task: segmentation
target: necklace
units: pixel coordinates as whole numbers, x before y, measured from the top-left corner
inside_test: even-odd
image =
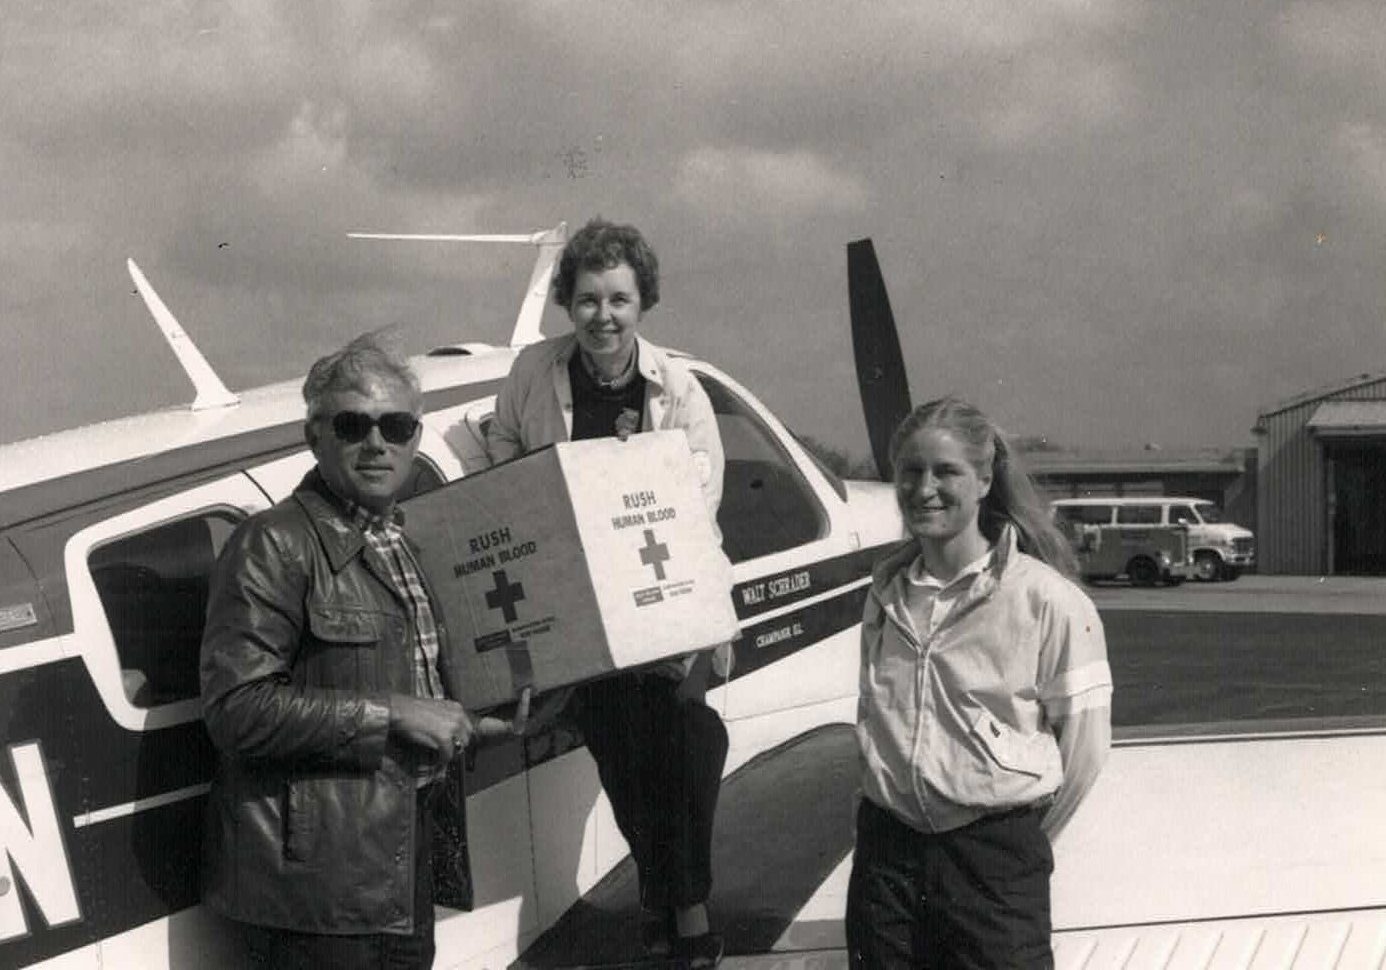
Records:
[[[580,351],[580,357],[584,368],[600,390],[608,391],[617,390],[628,384],[634,376],[637,353],[633,347],[628,359],[620,373],[611,378],[605,378],[599,372],[594,362],[585,351]]]

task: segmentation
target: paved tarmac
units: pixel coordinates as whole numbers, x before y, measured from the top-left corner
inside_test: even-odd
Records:
[[[1267,576],[1247,574],[1232,582],[1206,583],[1188,581],[1176,587],[1133,588],[1124,583],[1087,584],[1085,588],[1100,610],[1191,611],[1254,613],[1284,613],[1386,615],[1386,577],[1347,577]]]
[[[1136,589],[1117,583],[1086,587],[1103,617],[1116,692],[1112,713],[1117,727],[1146,727],[1285,719],[1379,718],[1386,715],[1386,577],[1297,577],[1246,575],[1233,582]]]

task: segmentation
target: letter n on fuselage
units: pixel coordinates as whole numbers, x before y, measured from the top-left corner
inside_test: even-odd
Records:
[[[32,741],[10,747],[9,754],[17,779],[23,813],[4,786],[0,784],[0,942],[29,933],[16,881],[16,870],[28,888],[49,927],[80,920],[81,916],[70,867],[39,742]]]

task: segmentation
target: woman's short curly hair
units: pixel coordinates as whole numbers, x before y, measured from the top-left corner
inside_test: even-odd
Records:
[[[630,265],[635,274],[641,300],[641,310],[649,310],[659,302],[659,270],[657,257],[638,229],[631,225],[613,223],[597,216],[583,226],[567,243],[561,255],[553,283],[553,302],[566,310],[570,308],[577,274],[583,270],[601,271],[624,263]]]

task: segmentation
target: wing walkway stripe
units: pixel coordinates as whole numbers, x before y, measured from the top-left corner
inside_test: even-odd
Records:
[[[190,786],[166,793],[76,815],[73,819],[74,827],[78,828],[109,821],[205,795],[211,790],[209,782]]]

